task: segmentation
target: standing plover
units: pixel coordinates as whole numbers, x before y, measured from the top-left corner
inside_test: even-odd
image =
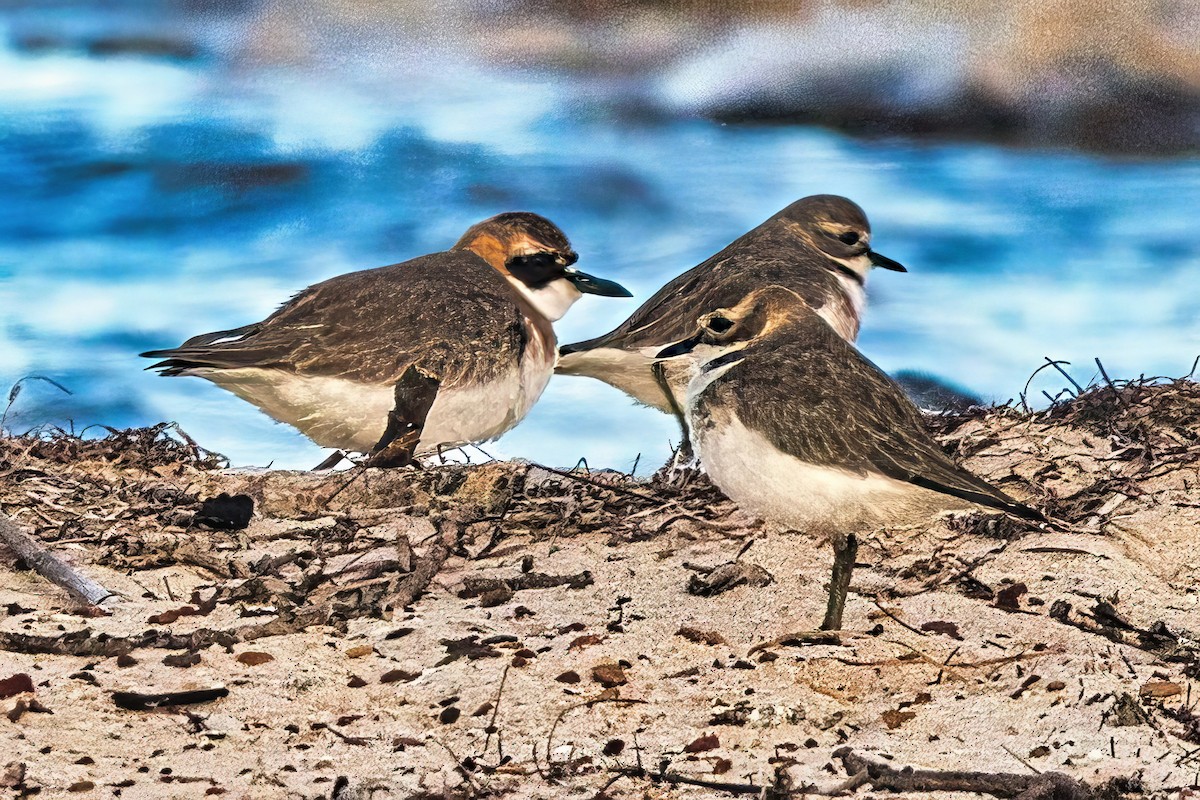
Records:
[[[870,246],[870,227],[863,210],[849,199],[834,195],[814,195],[796,201],[697,266],[670,281],[616,329],[597,338],[561,347],[557,373],[595,377],[625,392],[641,403],[675,415],[681,426],[681,441],[672,470],[694,463],[682,406],[688,377],[669,363],[656,362],[655,355],[664,345],[690,334],[698,311],[735,304],[755,288],[778,283],[794,290],[848,342],[856,340],[866,300],[865,283],[873,266],[901,272],[907,271],[900,263],[874,252]]]
[[[597,338],[562,346],[557,373],[585,375],[607,382],[645,404],[671,414],[686,392],[686,382],[681,376],[667,377],[676,398],[670,397],[654,372],[655,354],[666,344],[691,334],[699,311],[736,304],[755,288],[775,284],[793,289],[848,342],[856,339],[865,303],[864,285],[873,266],[904,272],[904,266],[870,250],[870,227],[862,208],[846,198],[832,195],[814,195],[794,202],[705,261],[669,282],[614,330]]]
[[[854,535],[866,527],[914,522],[940,511],[988,506],[1027,519],[1042,519],[1041,515],[956,465],[927,433],[918,410],[893,381],[840,336],[795,290],[771,285],[751,292],[733,306],[704,313],[693,335],[659,351],[659,359],[682,358],[689,381],[684,404],[687,420],[701,459],[714,483],[744,509],[787,527],[829,534],[837,553],[824,629],[839,629],[856,545]]]
[[[152,366],[168,376],[193,375],[208,379],[253,404],[276,420],[293,425],[320,446],[370,454],[369,465],[396,466],[439,447],[492,440],[518,423],[538,399],[554,371],[557,342],[552,326],[583,293],[617,297],[632,296],[618,284],[585,274],[572,266],[577,258],[565,235],[550,221],[530,212],[503,213],[470,227],[452,249],[393,265],[338,276],[303,290],[262,322],[191,338],[178,348],[142,353],[163,360]]]

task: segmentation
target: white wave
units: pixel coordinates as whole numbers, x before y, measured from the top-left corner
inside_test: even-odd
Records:
[[[8,123],[42,124],[38,117],[46,113],[69,114],[85,113],[102,134],[121,134],[138,127],[179,117],[188,111],[190,103],[205,86],[205,78],[193,68],[147,59],[131,57],[97,59],[69,53],[27,54],[0,46],[0,105],[9,117]]]
[[[824,5],[787,24],[748,25],[665,73],[659,84],[660,95],[668,109],[689,113],[703,113],[745,107],[787,111],[844,106],[855,111],[880,101],[901,109],[937,106],[956,94],[967,68],[966,40],[960,30],[930,18],[917,27],[909,9],[896,4],[852,7]],[[856,92],[874,92],[874,96],[857,97]],[[880,94],[881,77],[885,94]]]

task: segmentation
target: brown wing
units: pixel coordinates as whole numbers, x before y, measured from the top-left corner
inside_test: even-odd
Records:
[[[342,275],[303,290],[263,322],[228,331],[196,336],[177,348],[142,354],[164,360],[152,366],[171,376],[196,367],[236,368],[262,367],[376,383],[394,383],[414,364],[444,384],[486,380],[518,358],[525,345],[523,320],[512,289],[488,264],[472,253],[452,251],[425,256],[399,264]]]
[[[692,335],[699,315],[718,308],[734,306],[755,288],[775,284],[785,286],[801,295],[813,307],[820,307],[833,292],[841,290],[836,277],[822,265],[823,257],[795,237],[783,233],[782,224],[772,220],[738,239],[720,252],[666,284],[616,329],[600,337],[563,346],[560,350],[561,355],[601,348],[636,349],[667,344]]]
[[[713,382],[707,391],[727,391],[747,425],[764,434],[777,447],[808,462],[843,469],[860,474],[879,472],[889,477],[1031,519],[1042,519],[1042,515],[956,465],[927,433],[917,409],[890,378],[834,332],[824,321],[811,312],[771,337],[740,351],[744,361],[731,369],[731,380]],[[788,369],[755,369],[756,364],[786,364]]]

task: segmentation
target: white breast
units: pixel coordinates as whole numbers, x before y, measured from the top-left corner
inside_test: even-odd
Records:
[[[932,493],[915,486],[877,474],[861,476],[845,470],[811,464],[778,449],[759,432],[750,429],[734,416],[723,424],[708,424],[695,418],[694,411],[689,420],[705,468],[716,485],[741,507],[754,514],[795,529],[821,531],[899,519],[928,504]],[[945,507],[955,507],[954,498],[946,498]]]
[[[185,373],[204,377],[253,404],[275,420],[292,425],[320,446],[364,453],[371,450],[383,434],[395,400],[392,386],[367,384],[344,379],[306,376],[270,369],[221,369],[199,368]],[[516,425],[536,403],[552,375],[554,342],[545,343],[534,327],[529,325],[531,339],[523,360],[484,385],[440,389],[427,417],[418,449],[420,453],[434,452],[439,447],[491,441]]]
[[[582,293],[568,280],[560,278],[536,289],[531,288],[518,279],[508,276],[507,280],[528,302],[535,310],[551,322],[561,319],[573,304],[582,297]]]

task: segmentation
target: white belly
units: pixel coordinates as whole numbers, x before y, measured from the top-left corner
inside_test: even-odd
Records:
[[[396,405],[392,386],[365,384],[344,379],[304,376],[268,369],[221,369],[199,368],[185,373],[204,377],[253,404],[275,420],[292,425],[320,446],[364,453],[370,451],[384,433],[389,413]],[[431,453],[439,447],[487,441],[496,438],[520,422],[540,397],[553,371],[553,364],[543,354],[543,348],[529,348],[521,365],[482,386],[440,389],[428,414],[418,447],[418,453]]]
[[[868,524],[896,521],[926,507],[929,502],[938,500],[941,496],[915,486],[880,475],[860,476],[845,470],[809,464],[776,448],[761,434],[746,427],[736,418],[725,424],[708,425],[692,423],[692,430],[706,471],[721,490],[742,508],[765,519],[799,530],[830,531]],[[946,497],[945,507],[957,507],[954,498]]]

